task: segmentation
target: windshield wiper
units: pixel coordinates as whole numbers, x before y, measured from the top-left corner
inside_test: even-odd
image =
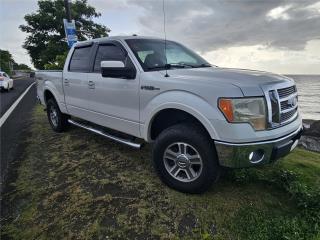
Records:
[[[163,70],[168,69],[166,66],[167,65],[161,65],[163,66],[158,66],[148,67],[147,70],[151,70],[160,69],[165,69]]]
[[[180,63],[173,63],[167,64],[160,66],[149,67],[148,70],[162,69],[163,70],[174,68],[184,68],[188,67],[193,68],[208,67],[212,67],[210,66],[212,65],[205,63],[198,65],[194,65],[186,63],[182,63],[182,62]]]
[[[193,66],[196,68],[205,67],[211,67],[213,66],[207,63],[203,63],[203,64]]]
[[[180,68],[191,67],[192,68],[195,66],[190,64],[184,63],[171,63],[166,65],[170,66],[168,67],[171,68],[171,67]]]
[[[185,64],[175,63],[174,64],[166,64],[161,66],[153,66],[153,67],[149,67],[147,68],[148,70],[163,69],[164,71],[165,69],[171,69],[171,68],[185,68],[186,66],[189,66]],[[191,67],[191,65],[189,65]]]
[[[189,67],[194,68],[207,67],[211,67],[211,65],[207,63],[205,63],[198,65],[194,65],[186,63],[180,62],[182,63],[172,63],[167,65],[170,65],[170,67],[177,67],[182,68]]]

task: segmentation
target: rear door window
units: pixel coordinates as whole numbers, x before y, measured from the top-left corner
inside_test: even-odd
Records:
[[[90,60],[91,46],[86,47],[76,48],[75,49],[71,58],[71,60],[69,66],[69,71],[72,72],[88,72],[90,68]]]

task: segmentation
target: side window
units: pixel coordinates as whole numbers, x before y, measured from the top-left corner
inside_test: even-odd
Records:
[[[5,75],[3,76],[8,78],[9,77],[6,73],[2,74]]]
[[[69,66],[69,71],[74,72],[88,72],[90,67],[89,60],[90,60],[90,56],[91,46],[87,47],[77,48],[76,47],[71,58],[71,60]]]
[[[94,67],[94,72],[100,72],[101,70],[101,61],[122,61],[126,66],[126,60],[127,56],[123,50],[119,47],[114,45],[108,44],[110,45],[100,45],[98,48],[95,60]]]

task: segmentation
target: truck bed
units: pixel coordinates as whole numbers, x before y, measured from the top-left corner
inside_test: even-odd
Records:
[[[55,96],[58,102],[58,104],[62,103],[64,104],[63,92],[62,79],[63,75],[62,70],[41,70],[35,72],[35,78],[38,86],[37,89],[37,95],[40,101],[45,104],[45,99],[44,94],[45,92],[43,88],[45,84],[46,80],[48,83],[47,87],[48,86],[52,89],[54,93],[58,94],[58,96]]]

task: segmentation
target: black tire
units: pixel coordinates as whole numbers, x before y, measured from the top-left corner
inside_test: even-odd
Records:
[[[163,131],[156,140],[153,147],[153,158],[154,166],[161,180],[170,187],[179,191],[189,193],[201,193],[207,190],[211,186],[213,182],[217,181],[220,175],[220,167],[218,163],[218,159],[213,142],[205,131],[200,127],[194,124],[182,123],[173,126]],[[180,148],[179,144],[184,143],[196,150],[198,155],[200,155],[202,162],[202,170],[197,174],[197,178],[188,182],[181,181],[172,176],[166,168],[169,165],[165,163],[164,156],[166,151],[170,146],[174,146],[176,142]],[[178,166],[177,161],[172,166]],[[184,169],[178,169],[182,174]]]
[[[48,120],[52,128],[55,132],[62,132],[66,130],[68,126],[68,115],[64,114],[60,111],[59,107],[55,100],[51,98],[47,102],[47,112]],[[53,116],[50,115],[54,113],[56,113],[55,118],[51,117]]]

